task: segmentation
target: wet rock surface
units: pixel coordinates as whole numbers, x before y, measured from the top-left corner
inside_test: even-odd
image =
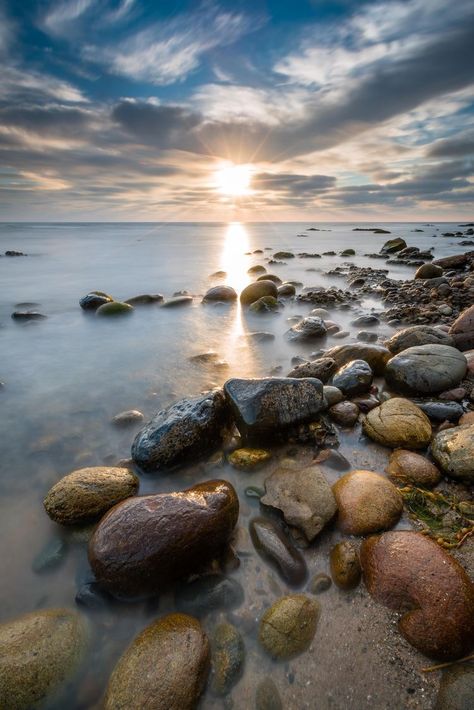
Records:
[[[418,394],[427,395],[438,393],[456,386],[463,378],[466,372],[467,366],[466,358],[456,349],[449,346],[432,344],[408,348],[391,358],[385,369],[385,376],[387,383],[397,391],[402,393],[414,395]]]
[[[288,339],[292,341],[309,341],[326,337],[327,329],[323,320],[316,316],[309,316],[304,318],[290,329],[286,334]]]
[[[429,488],[433,487],[439,483],[441,479],[441,474],[438,468],[430,461],[426,458],[412,451],[397,449],[391,455],[387,466],[386,471],[390,479],[398,485],[404,486],[408,484]]]
[[[170,614],[149,625],[135,639],[119,660],[111,676],[103,705],[106,710],[116,710],[120,708],[149,708],[153,710],[194,710],[206,684],[210,666],[210,648],[208,639],[198,621],[192,617],[181,614]]]
[[[293,586],[301,586],[307,578],[308,573],[306,564],[301,554],[292,544],[279,527],[271,521],[264,518],[255,518],[250,523],[249,527],[251,538],[255,548],[262,558],[275,568],[284,581]]]
[[[368,363],[360,359],[351,361],[339,369],[334,375],[332,379],[332,384],[337,387],[348,397],[352,397],[368,391],[372,383],[373,377],[373,373],[371,368]]]
[[[471,710],[474,693],[474,669],[471,663],[447,669],[443,673],[441,680],[439,692],[435,703],[434,710]]]
[[[432,448],[432,456],[436,462],[447,475],[455,479],[465,480],[470,482],[474,482],[474,424],[467,424],[439,432],[433,439]]]
[[[244,288],[240,295],[240,302],[244,305],[249,305],[263,297],[270,296],[276,298],[278,294],[276,283],[270,280],[260,280],[250,284]]]
[[[399,623],[399,628],[403,636],[422,653],[435,659],[448,660],[462,657],[471,651],[474,643],[474,587],[463,568],[445,551],[435,543],[419,533],[405,531],[386,533],[378,537],[371,537],[362,543],[361,560],[365,583],[370,594],[387,606],[403,613]]]
[[[358,419],[359,415],[359,407],[355,403],[347,401],[343,401],[329,407],[329,415],[333,421],[343,427],[350,427],[354,426]]]
[[[441,345],[454,346],[454,339],[447,333],[439,328],[426,325],[418,325],[409,327],[397,332],[389,339],[385,343],[386,347],[390,350],[391,353],[396,354],[411,347],[430,344],[437,344]]]
[[[370,471],[358,470],[347,473],[332,486],[338,508],[338,525],[342,532],[354,535],[366,535],[393,527],[400,518],[403,507],[403,500],[395,486],[382,475]]]
[[[237,300],[238,296],[236,291],[232,287],[223,285],[221,286],[217,286],[212,288],[207,291],[203,298],[203,302],[217,301],[221,301],[226,302],[233,301]]]
[[[363,343],[350,343],[346,345],[337,346],[325,352],[324,356],[334,359],[339,368],[354,360],[362,360],[369,364],[375,374],[384,374],[385,366],[391,356],[390,351],[386,348],[379,345]]]
[[[228,460],[235,468],[246,471],[253,470],[262,466],[271,459],[271,455],[270,451],[264,449],[246,448],[240,448],[235,450],[228,456]]]
[[[196,617],[203,617],[217,610],[229,610],[240,606],[244,600],[244,592],[241,586],[235,579],[219,574],[206,574],[178,588],[175,594],[175,601],[179,610]]]
[[[330,563],[331,575],[334,582],[338,587],[344,590],[350,590],[355,588],[359,583],[361,576],[361,570],[358,553],[356,548],[350,541],[342,541],[334,546],[330,552]]]
[[[129,499],[116,506],[101,520],[89,544],[89,561],[98,581],[107,591],[120,596],[141,596],[157,592],[172,581],[189,574],[223,551],[237,522],[239,507],[238,498],[232,486],[224,481],[208,481],[179,493],[159,494]]]
[[[287,659],[306,651],[309,647],[315,635],[320,612],[320,607],[317,601],[306,596],[297,594],[285,596],[279,599],[265,612],[260,622],[259,635],[259,642],[271,657],[278,659]]]
[[[211,690],[217,695],[223,696],[228,694],[231,689],[237,682],[242,674],[245,658],[245,648],[243,638],[237,629],[232,625],[228,623],[221,623],[215,630],[211,640],[212,656],[212,671]]]
[[[309,377],[318,379],[325,383],[327,382],[334,373],[337,367],[336,362],[331,358],[322,357],[312,361],[299,364],[290,371],[287,376],[296,378]]]
[[[472,305],[462,312],[451,326],[449,330],[449,335],[453,338],[455,346],[462,351],[468,350],[474,347],[474,306]]]
[[[363,422],[363,429],[366,435],[376,442],[388,447],[395,448],[422,449],[426,447],[430,442],[432,434],[432,428],[429,420],[422,410],[409,400],[396,397],[384,402],[378,407],[369,411]]]

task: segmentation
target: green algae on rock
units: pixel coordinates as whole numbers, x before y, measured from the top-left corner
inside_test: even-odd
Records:
[[[300,654],[308,649],[315,635],[321,607],[317,601],[301,594],[294,594],[282,597],[266,610],[260,622],[259,635],[259,641],[270,656],[281,660],[290,658]]]

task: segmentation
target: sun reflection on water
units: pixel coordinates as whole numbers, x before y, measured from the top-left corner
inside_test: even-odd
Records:
[[[238,222],[232,222],[227,226],[221,260],[221,269],[227,273],[226,284],[233,287],[239,293],[249,283],[250,278],[247,272],[249,264],[245,254],[249,249],[249,236],[245,226]]]

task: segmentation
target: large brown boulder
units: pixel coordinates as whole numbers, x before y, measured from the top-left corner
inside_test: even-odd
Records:
[[[134,640],[119,660],[110,678],[104,704],[105,710],[133,710],[137,709],[158,710],[193,710],[197,705],[206,683],[210,667],[210,648],[208,639],[199,622],[192,617],[182,614],[169,614],[146,627]]]
[[[392,355],[389,350],[383,346],[374,344],[362,343],[348,343],[348,344],[337,346],[327,350],[324,354],[324,358],[332,358],[336,363],[338,368],[354,360],[363,360],[369,364],[374,373],[380,375],[384,373],[386,364]]]
[[[278,294],[277,286],[272,280],[261,280],[250,284],[241,291],[240,298],[240,302],[244,305],[249,305],[263,297],[270,296],[276,298]]]
[[[392,481],[397,484],[404,486],[410,484],[427,488],[431,488],[439,483],[441,479],[441,473],[433,463],[423,456],[412,451],[401,449],[397,449],[391,454],[386,471]]]
[[[459,350],[464,351],[474,348],[474,304],[461,313],[451,326],[449,332],[449,334],[454,340],[455,345]]]
[[[237,522],[239,509],[238,498],[232,485],[226,481],[214,480],[199,484],[182,492],[168,493],[131,498],[117,505],[101,520],[89,544],[89,560],[98,582],[111,593],[121,596],[144,596],[155,593],[171,582],[195,571],[223,551]]]
[[[376,599],[390,608],[403,613],[399,623],[399,629],[408,642],[424,654],[435,659],[446,660],[456,659],[468,654],[472,650],[474,642],[474,586],[465,571],[453,557],[430,539],[416,532],[401,531],[385,533],[377,537],[371,537],[363,542],[360,554],[365,583],[370,594]]]
[[[391,528],[399,519],[403,509],[403,499],[395,486],[382,475],[367,470],[358,470],[347,473],[332,486],[338,509],[338,527],[345,533],[355,535],[364,535]]]
[[[432,432],[431,423],[423,411],[409,400],[399,397],[390,399],[368,412],[363,422],[363,429],[366,435],[378,443],[388,447],[395,448],[421,449],[427,446],[431,438]]]

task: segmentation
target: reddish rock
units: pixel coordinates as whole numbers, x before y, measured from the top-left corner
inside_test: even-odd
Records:
[[[370,471],[356,470],[348,473],[338,480],[332,487],[338,508],[338,526],[344,533],[356,535],[364,535],[388,529],[397,522],[401,514],[403,507],[402,497],[396,487],[382,475]]]
[[[461,313],[451,326],[449,332],[455,343],[455,345],[459,350],[464,351],[474,348],[474,304]]]
[[[390,608],[403,613],[399,623],[400,631],[407,641],[424,654],[434,659],[449,660],[460,658],[469,653],[474,645],[474,586],[465,571],[453,557],[430,539],[416,532],[402,531],[385,533],[365,540],[362,545],[360,555],[365,583],[370,594],[376,599]]]
[[[471,412],[467,412],[460,418],[459,422],[459,425],[470,425],[474,424],[474,411],[469,411]]]
[[[339,425],[345,427],[353,427],[357,421],[359,414],[359,409],[356,403],[348,401],[344,401],[336,404],[329,408],[328,412],[330,417]]]
[[[441,479],[441,474],[437,467],[427,459],[419,454],[403,449],[397,449],[391,454],[386,471],[392,481],[403,486],[410,484],[430,488],[436,485]]]

